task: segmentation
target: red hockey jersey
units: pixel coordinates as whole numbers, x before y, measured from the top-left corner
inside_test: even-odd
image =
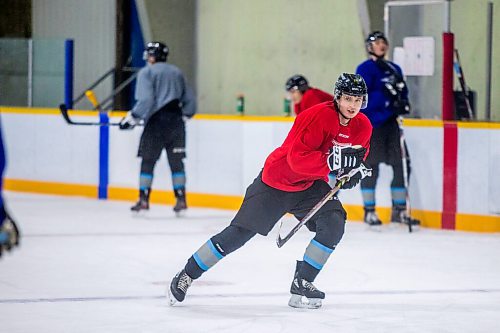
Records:
[[[301,113],[296,119],[287,137],[281,146],[273,151],[266,160],[262,175],[263,182],[272,187],[280,190],[293,192],[305,190],[311,186],[315,180],[323,179],[328,182],[329,168],[327,164],[327,157],[330,149],[335,145],[361,145],[367,149],[365,159],[368,153],[372,129],[370,122],[364,114],[359,113],[345,126],[341,126],[338,113],[333,102],[325,102],[314,106]]]
[[[333,96],[319,89],[315,88],[310,88],[305,91],[300,102],[294,105],[294,110],[297,116],[303,111],[313,106],[324,102],[333,101]]]

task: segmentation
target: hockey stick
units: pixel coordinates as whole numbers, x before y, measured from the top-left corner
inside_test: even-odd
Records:
[[[468,113],[469,119],[473,120],[473,116],[472,107],[470,104],[469,97],[469,92],[468,88],[466,84],[464,75],[460,61],[459,54],[457,49],[454,49],[454,53],[456,60],[454,63],[454,68],[458,78],[465,101]]]
[[[398,116],[398,124],[400,132],[400,140],[401,154],[403,173],[405,193],[406,197],[405,198],[406,204],[405,208],[406,212],[405,220],[408,225],[408,230],[410,233],[413,231],[412,227],[411,214],[411,210],[409,194],[409,183],[408,162],[409,159],[402,125],[403,118]]]
[[[68,110],[65,104],[61,104],[60,103],[59,108],[64,119],[69,125],[78,125],[99,126],[118,126],[120,122],[116,122],[110,123],[111,122],[106,123],[98,122],[84,122],[74,121],[69,117]]]
[[[280,233],[283,221],[280,225],[278,232],[278,235],[276,240],[278,248],[281,248],[293,235],[315,215],[326,203],[334,197],[334,196],[349,179],[357,173],[360,172],[361,174],[361,178],[365,178],[367,176],[371,176],[371,169],[369,169],[363,164],[361,164],[360,167],[352,170],[349,173],[338,178],[334,187],[312,208],[299,222],[289,233],[282,238],[281,237]]]

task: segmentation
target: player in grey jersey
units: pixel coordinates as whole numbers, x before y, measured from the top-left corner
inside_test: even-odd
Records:
[[[133,108],[120,122],[120,129],[131,129],[141,121],[145,122],[145,127],[141,137],[138,153],[138,156],[142,158],[139,182],[139,200],[130,210],[135,211],[148,210],[154,167],[164,148],[166,152],[171,171],[173,188],[176,199],[176,203],[173,209],[177,213],[187,209],[185,184],[186,178],[183,160],[186,156],[185,147],[185,118],[190,118],[196,113],[196,104],[194,95],[187,85],[184,75],[179,68],[166,62],[169,50],[165,44],[160,42],[149,42],[145,48],[144,55],[147,65],[139,71],[135,94],[136,103]]]

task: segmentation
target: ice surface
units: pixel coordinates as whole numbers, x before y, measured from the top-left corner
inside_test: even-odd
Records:
[[[385,226],[381,232],[368,231],[362,223],[348,223],[344,238],[315,282],[316,286],[328,294],[320,310],[293,309],[287,306],[290,286],[296,259],[300,259],[312,235],[304,228],[279,250],[275,245],[276,227],[268,237],[257,236],[238,251],[225,258],[192,285],[185,301],[173,307],[168,306],[164,294],[166,284],[200,245],[228,224],[235,212],[230,211],[190,208],[185,218],[177,218],[168,206],[154,205],[146,216],[133,217],[129,210],[131,203],[51,196],[30,195],[6,192],[7,202],[23,233],[22,247],[0,259],[0,332],[238,332],[489,332],[500,331],[500,235],[467,233],[424,229],[409,235],[405,228]],[[290,219],[284,223],[290,225],[295,222]]]

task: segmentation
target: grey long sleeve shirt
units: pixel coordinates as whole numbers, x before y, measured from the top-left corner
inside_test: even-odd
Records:
[[[158,62],[153,64],[149,64],[140,70],[137,78],[135,96],[137,101],[132,110],[132,115],[137,118],[140,118],[146,121],[157,111],[162,107],[175,99],[179,100],[181,104],[183,115],[191,118],[196,112],[196,103],[194,95],[192,91],[187,85],[184,76],[179,68],[171,64],[163,62]]]

